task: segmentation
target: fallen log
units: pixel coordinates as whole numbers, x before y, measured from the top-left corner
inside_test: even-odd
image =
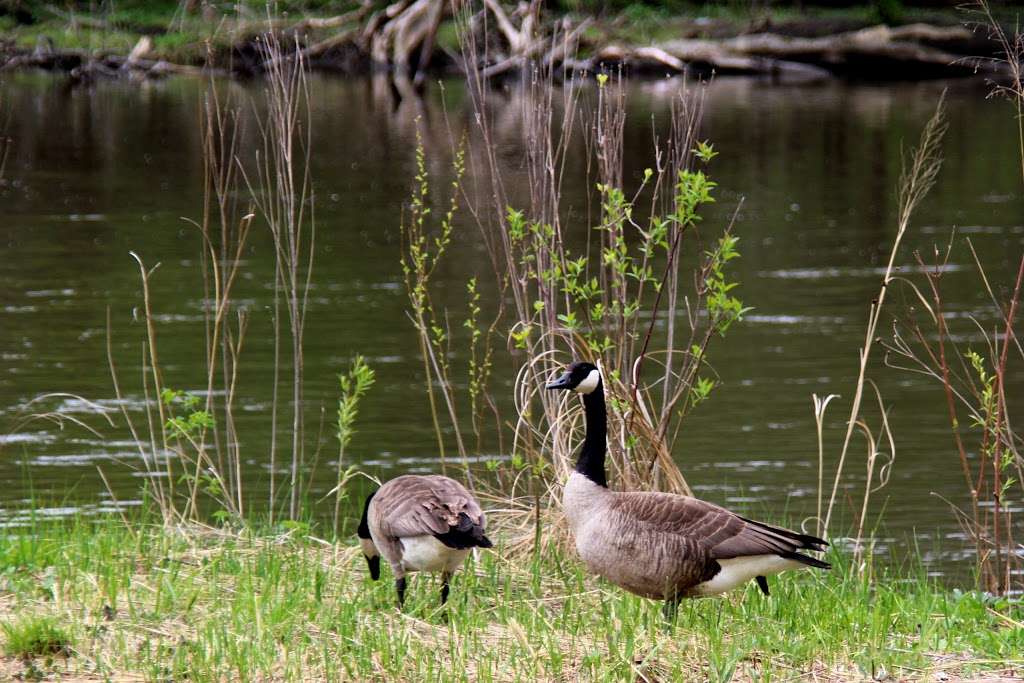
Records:
[[[677,57],[659,48],[653,47],[643,47],[633,50],[632,59],[641,61],[645,63],[661,65],[675,71],[681,71],[685,70],[685,63]]]
[[[973,32],[962,26],[940,27],[922,23],[915,23],[897,27],[888,27],[880,26],[870,30],[885,29],[888,33],[891,40],[909,41],[921,43],[926,42],[957,42],[965,40],[970,40],[973,36]]]
[[[609,46],[600,50],[591,60],[575,63],[576,67],[591,71],[606,69],[611,65],[621,65],[636,72],[653,73],[664,71],[668,75],[685,72],[710,73],[729,75],[762,75],[789,82],[819,80],[831,76],[827,70],[813,65],[784,60],[731,54],[716,44],[708,41],[678,41],[673,47],[672,52],[659,48],[627,48],[620,46]]]
[[[356,9],[349,12],[331,17],[321,18],[312,17],[304,19],[291,26],[289,30],[293,32],[304,32],[310,29],[315,29],[319,30],[343,27],[353,23],[361,22],[368,13],[372,7],[372,3],[366,0]]]
[[[553,66],[566,63],[570,53],[575,51],[582,33],[590,24],[590,20],[586,19],[574,27],[570,27],[566,20],[563,24],[563,33],[554,37],[537,37],[528,44],[520,43],[519,52],[500,59],[494,63],[481,67],[481,76],[486,79],[497,77],[518,68],[522,68],[531,60],[547,49],[541,60],[545,66]]]
[[[723,40],[685,39],[672,40],[648,47],[609,45],[599,47],[589,59],[572,60],[572,67],[592,71],[618,65],[639,73],[678,73],[683,71],[729,75],[763,75],[786,81],[809,81],[835,76],[881,78],[916,78],[967,75],[978,73],[996,74],[1003,70],[1002,66],[990,60],[963,57],[936,47],[943,44],[959,45],[972,36],[971,32],[962,27],[939,27],[923,24],[894,27],[878,26],[816,38],[787,37],[769,33],[745,35]],[[489,67],[485,73],[508,66],[500,63]]]
[[[573,25],[569,17],[543,19],[543,0],[521,0],[513,7],[502,0],[483,0],[469,17],[465,28],[486,51],[469,56],[450,54],[437,44],[438,27],[450,7],[449,0],[397,0],[374,11],[371,0],[363,0],[353,11],[330,17],[241,21],[228,31],[238,39],[232,50],[207,54],[205,59],[228,65],[237,72],[256,72],[267,65],[252,47],[256,37],[268,31],[290,37],[306,60],[319,59],[316,66],[360,72],[370,65],[410,79],[413,86],[421,85],[432,57],[446,53],[449,62],[479,73],[484,78],[498,77],[533,63],[594,71],[617,64],[636,73],[667,75],[685,72],[760,75],[785,80],[814,80],[829,76],[881,78],[917,78],[983,74],[996,76],[1007,69],[994,60],[963,57],[976,34],[961,26],[944,27],[918,24],[895,27],[877,26],[820,37],[791,37],[763,32],[722,39],[678,39],[647,46],[611,45],[584,45],[582,58],[576,52],[589,19]],[[151,39],[144,35],[125,58],[100,51],[55,48],[48,37],[40,36],[33,50],[0,44],[0,70],[29,66],[107,77],[107,66],[135,75],[210,74],[210,69],[156,60]]]
[[[133,64],[142,59],[149,53],[152,47],[152,41],[149,36],[143,36],[135,45],[129,54],[122,68],[130,68]]]
[[[58,70],[69,71],[80,66],[91,57],[91,53],[85,50],[71,48],[58,50],[53,47],[52,42],[46,36],[41,36],[36,46],[31,52],[15,50],[10,51],[5,62],[0,66],[0,70],[11,70],[23,67],[39,68],[49,70]]]
[[[368,40],[370,57],[375,66],[406,74],[417,74],[425,67],[433,48],[433,43],[446,7],[442,0],[416,0],[412,3],[402,0],[386,8],[382,17],[380,13],[373,15],[362,35]],[[419,49],[419,60],[414,63],[412,57]]]
[[[319,57],[333,49],[349,44],[356,44],[359,33],[357,29],[351,29],[316,43],[302,50],[302,54],[303,58],[310,59]]]
[[[179,64],[169,62],[164,60],[138,59],[131,61],[127,58],[116,56],[109,56],[103,61],[108,65],[142,73],[148,76],[157,77],[172,75],[194,76],[227,75],[227,71],[223,69]]]
[[[176,64],[163,60],[142,58],[144,45],[137,45],[130,55],[125,56],[74,49],[55,49],[10,55],[0,66],[0,70],[9,70],[25,67],[65,71],[75,80],[88,80],[98,77],[113,79],[129,75],[142,75],[148,77],[159,77],[171,75],[197,76],[224,75],[228,73],[225,69]]]
[[[967,58],[916,41],[926,40],[932,43],[962,40],[970,33],[958,27],[944,28],[916,24],[897,28],[878,26],[820,38],[792,38],[766,33],[746,35],[718,42],[706,41],[671,41],[661,46],[667,51],[685,61],[690,61],[687,56],[702,53],[719,59],[724,56],[759,57],[816,65],[838,75],[856,76],[871,67],[867,75],[873,78],[890,78],[964,75],[977,72],[1000,73],[1001,67],[990,60]]]

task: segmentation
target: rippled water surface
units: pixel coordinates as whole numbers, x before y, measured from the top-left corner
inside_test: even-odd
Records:
[[[946,162],[936,187],[919,212],[897,261],[907,276],[923,283],[912,252],[946,246],[955,227],[958,235],[944,278],[947,313],[962,348],[982,348],[983,337],[970,318],[990,330],[997,320],[964,238],[970,239],[997,295],[1005,290],[1024,245],[1024,212],[1014,119],[1006,103],[985,99],[984,86],[966,82],[884,85],[773,86],[745,79],[722,79],[708,87],[703,132],[720,153],[710,168],[720,190],[704,225],[723,226],[735,210],[742,258],[734,263],[742,298],[754,310],[711,351],[723,386],[691,417],[675,453],[698,495],[760,515],[800,517],[814,511],[818,459],[810,395],[838,393],[825,423],[827,456],[837,456],[870,302],[878,290],[894,231],[901,149],[915,140],[943,88],[950,87]],[[136,313],[141,301],[138,268],[129,251],[155,266],[152,291],[164,378],[171,387],[203,387],[203,291],[198,233],[187,221],[201,219],[203,174],[198,119],[206,84],[192,79],[136,84],[106,82],[75,89],[47,75],[7,74],[0,81],[0,118],[13,141],[0,194],[0,422],[0,502],[10,522],[29,497],[45,501],[53,515],[80,507],[97,512],[139,500],[138,451],[119,418],[110,427],[95,408],[118,409],[106,357],[106,321],[109,310],[113,349],[129,413],[142,420],[145,398],[139,377],[144,329]],[[350,460],[384,476],[434,469],[433,437],[398,260],[400,216],[414,176],[415,126],[422,126],[431,171],[444,175],[451,159],[445,119],[458,129],[467,119],[460,83],[432,87],[423,102],[394,105],[367,83],[315,76],[311,85],[318,252],[310,303],[306,359],[311,443],[325,418],[321,463],[334,461],[331,428],[338,372],[359,352],[377,369],[378,381],[363,408]],[[881,549],[899,549],[914,532],[936,572],[954,570],[964,542],[945,499],[965,500],[941,389],[927,377],[884,367],[878,347],[872,371],[888,407],[898,450],[888,486],[875,494],[875,513],[885,506]],[[248,469],[266,479],[273,354],[271,319],[273,255],[264,227],[254,229],[236,293],[250,318],[238,388],[238,428]],[[664,131],[677,81],[630,84],[626,176],[634,183],[651,159],[651,129]],[[464,307],[464,285],[469,276],[489,277],[482,246],[471,230],[442,266],[445,306]],[[256,148],[257,132],[251,113],[263,100],[260,82],[220,84],[243,107],[243,157]],[[509,112],[499,131],[499,154],[514,173],[520,165],[515,93],[495,93]],[[862,483],[864,443],[855,440],[843,509],[847,523]],[[517,364],[502,355],[495,366],[498,400],[506,401]],[[576,172],[565,184],[568,205],[586,207],[587,182]],[[99,432],[37,420],[25,417],[48,411],[79,419]],[[892,314],[915,304],[905,289],[890,294]],[[316,499],[331,487],[329,466],[310,492]],[[1009,396],[1024,397],[1024,376],[1010,377]],[[581,147],[569,172],[584,170]],[[96,467],[101,466],[113,490],[107,492]],[[889,314],[879,332],[890,335]]]

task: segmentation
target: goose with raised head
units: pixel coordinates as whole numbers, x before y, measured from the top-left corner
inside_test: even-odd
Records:
[[[666,601],[665,614],[672,617],[680,599],[721,594],[754,579],[764,593],[769,594],[766,576],[786,570],[807,567],[830,569],[829,564],[799,551],[824,551],[828,544],[822,539],[750,520],[719,506],[688,496],[657,492],[616,492],[608,489],[605,470],[607,419],[603,383],[599,368],[588,362],[576,362],[545,388],[573,391],[582,395],[585,413],[586,435],[575,467],[564,487],[563,505],[579,555],[590,571],[637,595]]]
[[[441,605],[448,600],[450,577],[462,564],[473,547],[490,548],[492,543],[485,534],[485,517],[477,500],[457,481],[441,475],[404,475],[388,481],[366,499],[357,534],[373,580],[379,579],[381,556],[391,567],[394,575],[399,607],[404,603],[407,573],[417,571],[442,572]]]

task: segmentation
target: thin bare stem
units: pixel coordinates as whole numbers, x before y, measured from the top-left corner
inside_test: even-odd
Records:
[[[888,287],[891,281],[896,257],[914,211],[920,202],[932,187],[942,164],[941,145],[947,125],[944,112],[944,95],[940,99],[932,116],[923,130],[919,145],[912,155],[909,166],[904,167],[898,192],[899,204],[897,230],[879,292],[871,304],[863,345],[860,350],[858,377],[845,435],[822,528],[823,532],[827,533],[834,508],[839,485],[842,480],[845,462],[853,431],[859,419],[861,403],[870,354],[876,337],[876,329],[881,316]]]
[[[257,209],[268,225],[275,245],[275,383],[271,453],[272,469],[276,466],[276,408],[278,404],[279,326],[279,296],[287,315],[291,362],[291,456],[289,469],[288,514],[293,519],[298,516],[303,472],[305,468],[304,448],[303,355],[305,319],[312,276],[315,239],[315,221],[312,210],[306,215],[307,205],[312,205],[312,184],[310,172],[310,113],[306,63],[297,41],[288,48],[291,56],[286,60],[281,58],[286,52],[273,32],[260,36],[257,44],[266,67],[268,115],[259,123],[263,141],[262,153],[258,156],[254,184],[240,163],[239,168],[252,195]],[[273,507],[274,494],[272,482],[271,503]]]

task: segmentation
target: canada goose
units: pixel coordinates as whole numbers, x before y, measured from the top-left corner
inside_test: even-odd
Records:
[[[460,483],[448,477],[437,475],[404,475],[388,481],[366,499],[357,534],[373,580],[379,579],[381,555],[389,563],[394,573],[399,607],[404,603],[407,571],[442,572],[441,604],[447,601],[450,576],[462,564],[472,547],[491,548],[493,543],[485,536],[485,519],[479,503]]]
[[[801,550],[823,551],[828,544],[824,540],[749,520],[719,506],[692,497],[658,492],[615,492],[608,489],[605,470],[607,420],[602,377],[598,367],[586,362],[577,362],[545,388],[571,390],[583,395],[587,433],[577,463],[564,488],[563,505],[580,557],[591,571],[632,593],[666,601],[665,614],[671,619],[681,598],[708,596],[726,592],[754,578],[763,593],[768,594],[767,575],[805,566],[829,569],[830,564],[797,552]]]

